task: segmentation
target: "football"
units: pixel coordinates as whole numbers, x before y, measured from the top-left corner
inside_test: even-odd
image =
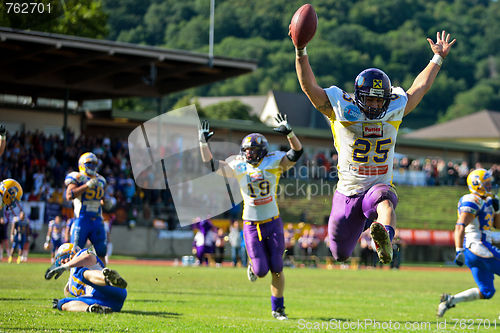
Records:
[[[295,46],[299,49],[304,48],[307,44],[313,37],[316,31],[318,19],[317,20],[317,15],[313,7],[309,4],[305,4],[298,9],[294,14],[291,21],[290,26],[290,36],[293,41]]]

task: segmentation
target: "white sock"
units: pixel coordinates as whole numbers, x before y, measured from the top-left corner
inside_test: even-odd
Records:
[[[454,305],[461,302],[465,302],[472,301],[476,300],[480,298],[480,292],[478,288],[472,288],[467,290],[466,290],[459,293],[453,296],[452,305]]]

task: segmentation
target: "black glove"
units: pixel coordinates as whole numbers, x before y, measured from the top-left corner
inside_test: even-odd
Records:
[[[50,280],[53,276],[56,279],[58,279],[67,269],[68,268],[62,265],[60,266],[56,266],[54,263],[52,266],[47,269],[44,276],[46,280]]]
[[[210,132],[209,122],[207,120],[203,120],[205,121],[202,121],[201,126],[199,129],[199,141],[201,142],[206,141],[204,142],[208,142],[210,138],[214,135],[214,132]]]
[[[0,124],[0,136],[5,136],[6,134],[6,129],[4,125],[5,124]]]
[[[292,129],[287,120],[287,116],[280,113],[279,112],[275,118],[275,120],[278,124],[278,126],[272,129],[275,131],[284,135],[287,135],[292,132]]]
[[[54,298],[52,301],[52,307],[53,309],[57,309],[58,307],[58,302],[59,300]]]

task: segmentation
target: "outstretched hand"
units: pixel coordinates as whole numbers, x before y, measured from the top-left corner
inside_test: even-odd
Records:
[[[441,33],[438,30],[437,35],[436,43],[430,38],[426,38],[429,43],[434,54],[438,54],[439,55],[444,59],[448,54],[451,49],[451,47],[455,44],[456,40],[457,39],[453,39],[450,43],[449,41],[451,37],[449,33],[447,34],[444,29]]]
[[[284,115],[280,113],[278,113],[275,118],[275,120],[277,123],[277,127],[273,128],[273,130],[284,135],[287,135],[292,132],[292,129],[287,120],[287,116],[286,114]]]
[[[201,126],[199,129],[199,141],[202,142],[203,142],[203,138],[205,142],[208,142],[210,138],[214,135],[214,132],[210,132],[210,128],[209,123],[207,120],[203,120],[205,121],[202,121]]]

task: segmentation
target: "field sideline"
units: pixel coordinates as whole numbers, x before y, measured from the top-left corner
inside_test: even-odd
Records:
[[[290,320],[281,323],[271,317],[270,310],[269,276],[254,283],[250,283],[243,268],[178,267],[112,263],[109,266],[116,269],[129,281],[128,298],[121,313],[115,313],[105,316],[83,313],[67,313],[51,309],[51,298],[63,298],[62,290],[68,276],[67,272],[59,280],[45,281],[43,275],[48,263],[33,262],[21,265],[0,263],[0,332],[51,331],[69,332],[76,331],[122,332],[228,332],[243,331],[247,332],[336,331],[347,331],[341,325],[349,331],[372,332],[440,332],[457,331],[492,332],[500,330],[500,299],[497,295],[492,300],[460,304],[448,312],[443,319],[436,320],[435,313],[440,294],[445,291],[454,293],[475,286],[471,275],[468,271],[459,269],[407,270],[361,270],[285,269],[286,282],[285,303]],[[490,321],[490,329],[484,326],[485,319]],[[452,319],[463,319],[459,323]]]

